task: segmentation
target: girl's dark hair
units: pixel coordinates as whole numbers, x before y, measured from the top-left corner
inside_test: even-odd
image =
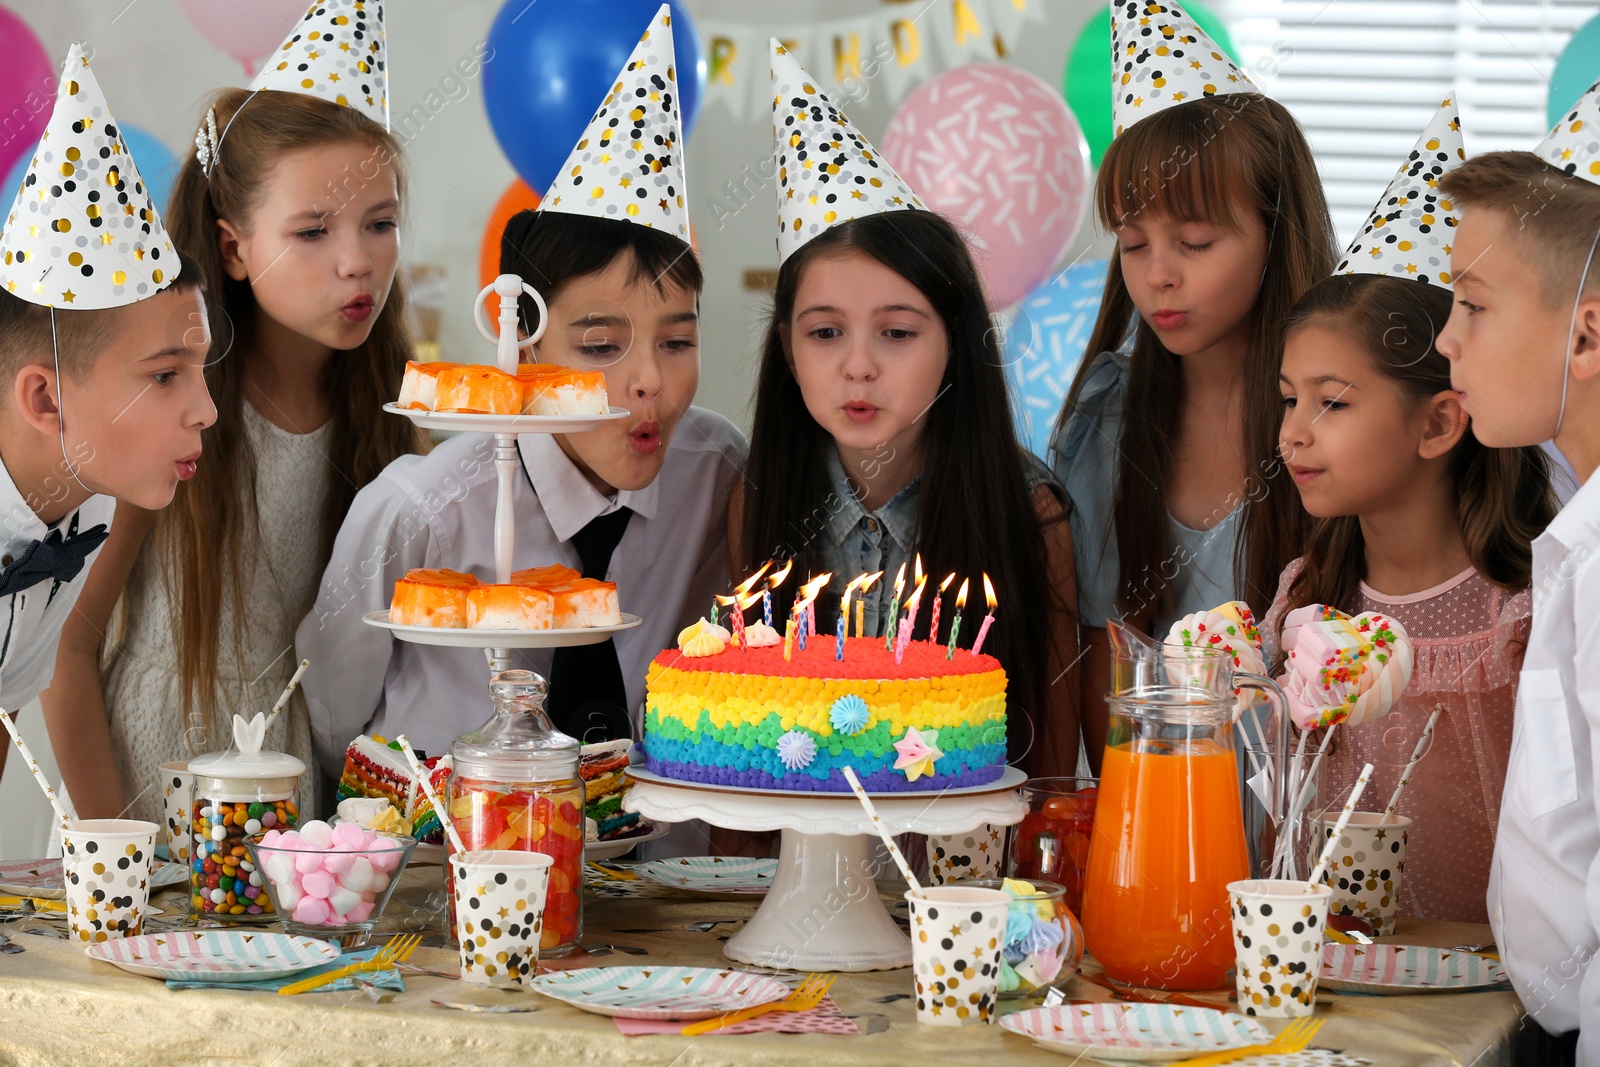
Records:
[[[1332,271],[1337,260],[1333,232],[1315,162],[1298,124],[1284,107],[1260,93],[1204,97],[1154,113],[1119,134],[1106,152],[1095,186],[1098,221],[1107,231],[1145,211],[1180,219],[1202,219],[1238,229],[1241,212],[1253,213],[1268,231],[1268,253],[1255,305],[1244,375],[1244,439],[1246,486],[1234,555],[1236,596],[1259,607],[1271,602],[1282,568],[1298,554],[1306,521],[1292,482],[1276,453],[1281,412],[1277,382],[1284,317],[1304,292]],[[1118,255],[1112,256],[1098,318],[1061,417],[1062,425],[1076,410],[1096,353],[1120,348],[1133,335],[1115,482],[1114,529],[1120,560],[1117,606],[1139,625],[1181,607],[1170,603],[1167,489],[1172,465],[1172,449],[1186,388],[1181,364],[1140,317],[1124,283]]]
[[[633,281],[648,279],[659,289],[668,283],[699,294],[703,286],[703,272],[696,253],[687,244],[667,232],[635,223],[550,211],[523,210],[509,220],[502,234],[500,272],[516,274],[536,289],[547,302],[553,301],[562,287],[572,279],[603,271],[624,252],[632,252]],[[524,328],[531,333],[540,323],[536,304],[525,294],[520,298],[519,309]]]
[[[1009,395],[982,285],[963,238],[943,217],[921,210],[867,215],[825,230],[789,257],[779,270],[772,312],[762,354],[744,493],[741,570],[747,574],[768,558],[794,558],[797,574],[820,573],[814,539],[825,534],[832,497],[825,452],[833,440],[809,413],[786,354],[783,331],[791,325],[798,285],[808,266],[853,250],[866,254],[907,279],[929,300],[947,330],[948,361],[937,397],[925,416],[925,455],[918,506],[918,545],[930,578],[924,601],[930,604],[940,578],[949,571],[972,578],[967,612],[983,606],[980,573],[990,573],[1003,617],[984,644],[1007,670],[1011,758],[1025,757],[1050,685],[1048,661],[1051,609],[1070,610],[1043,578],[1048,572],[1041,525],[1026,486],[1025,455],[1016,438]],[[819,632],[836,622],[843,581],[835,581],[816,603]],[[801,582],[791,579],[773,595],[780,617],[786,613]],[[927,638],[929,611],[920,611],[914,637]],[[959,642],[969,648],[976,630],[970,617]],[[945,619],[954,609],[954,585],[946,592]]]
[[[1366,350],[1375,365],[1417,403],[1451,388],[1449,362],[1434,348],[1434,340],[1451,313],[1451,292],[1433,284],[1363,274],[1332,277],[1313,287],[1297,305],[1285,323],[1285,335],[1311,325],[1323,325],[1351,337]],[[1546,453],[1537,446],[1498,449],[1485,447],[1469,429],[1449,455],[1458,515],[1468,554],[1476,571],[1503,589],[1520,590],[1531,585],[1531,544],[1558,511]],[[1313,520],[1303,553],[1304,565],[1288,592],[1289,608],[1321,603],[1354,612],[1365,565],[1364,543],[1357,515]]]
[[[192,149],[180,168],[165,215],[173,243],[191,253],[199,263],[212,342],[205,378],[219,413],[216,423],[202,433],[206,460],[158,518],[154,541],[175,620],[176,653],[184,713],[202,708],[207,729],[204,751],[216,747],[225,709],[219,709],[219,649],[224,638],[243,648],[244,610],[234,610],[234,633],[224,636],[217,624],[228,596],[239,606],[246,601],[245,539],[255,491],[256,459],[244,426],[246,359],[256,328],[257,305],[249,282],[228,277],[220,248],[216,221],[224,219],[245,230],[266,193],[274,163],[287,153],[349,142],[371,147],[360,177],[347,174],[345,187],[375,178],[385,163],[392,167],[403,200],[405,184],[399,143],[389,132],[354,109],[305,94],[232,88],[219,91],[211,100],[218,129],[226,131],[216,164],[208,177]],[[333,412],[327,458],[335,470],[316,529],[307,531],[308,549],[325,562],[355,494],[400,455],[426,450],[426,436],[408,422],[383,412],[382,406],[396,397],[413,346],[405,320],[405,291],[398,274],[364,344],[330,359],[321,386]],[[142,562],[133,580],[146,580]]]

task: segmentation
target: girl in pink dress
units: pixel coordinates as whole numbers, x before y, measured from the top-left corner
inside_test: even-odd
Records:
[[[1279,447],[1313,523],[1303,554],[1285,569],[1264,632],[1269,663],[1277,663],[1283,617],[1294,608],[1321,602],[1353,615],[1374,610],[1400,620],[1414,643],[1414,670],[1403,696],[1389,716],[1360,726],[1341,725],[1324,760],[1323,798],[1346,797],[1365,762],[1376,767],[1361,808],[1382,811],[1432,711],[1442,709],[1431,743],[1403,795],[1398,813],[1412,818],[1399,914],[1487,923],[1485,901],[1502,785],[1509,756],[1516,683],[1529,626],[1531,542],[1556,512],[1545,455],[1537,448],[1490,450],[1475,439],[1445,358],[1433,348],[1434,329],[1449,317],[1451,292],[1440,286],[1369,274],[1329,278],[1312,289],[1289,316],[1280,384],[1284,410]]]

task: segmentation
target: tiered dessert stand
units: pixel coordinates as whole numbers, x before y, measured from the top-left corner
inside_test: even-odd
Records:
[[[516,440],[519,434],[536,433],[548,434],[581,432],[630,417],[629,410],[613,407],[603,416],[564,417],[558,416],[473,414],[408,409],[391,402],[383,410],[399,415],[428,430],[487,432],[495,434],[495,460],[498,482],[495,527],[496,582],[510,582],[515,534],[513,491],[520,463]],[[537,630],[464,629],[400,625],[390,621],[387,609],[365,614],[365,623],[388,631],[399,639],[419,644],[487,649],[490,675],[510,668],[512,649],[549,648],[602,643],[618,631],[634,628],[643,620],[625,612],[616,626]],[[473,313],[479,333],[496,346],[499,369],[515,375],[522,348],[530,348],[544,335],[549,311],[541,295],[517,275],[502,274],[478,293]],[[518,342],[517,300],[524,291],[532,298],[541,313],[538,328],[527,338]],[[499,295],[498,335],[490,330],[485,312],[489,294]]]
[[[771,887],[755,914],[725,946],[725,955],[736,961],[775,968],[809,971],[869,971],[910,966],[912,955],[910,939],[891,919],[875,887],[868,846],[876,840],[873,824],[853,793],[806,793],[707,785],[670,779],[633,766],[634,787],[625,795],[624,806],[651,819],[676,822],[695,818],[726,829],[781,832],[780,856]],[[955,834],[970,831],[983,824],[1011,825],[1021,821],[1027,809],[1018,788],[1027,780],[1022,771],[1008,767],[995,783],[968,788],[874,794],[873,803],[889,833]]]

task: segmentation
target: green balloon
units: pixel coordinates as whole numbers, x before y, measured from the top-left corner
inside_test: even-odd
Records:
[[[1063,93],[1088,141],[1092,164],[1097,168],[1113,136],[1111,31],[1110,8],[1108,3],[1090,15],[1069,53],[1063,79]],[[1184,3],[1184,9],[1214,41],[1222,52],[1231,57],[1236,54],[1230,35],[1221,19],[1200,3]]]

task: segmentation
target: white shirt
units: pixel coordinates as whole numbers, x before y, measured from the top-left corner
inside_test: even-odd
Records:
[[[1533,544],[1533,619],[1518,691],[1511,750],[1488,894],[1489,915],[1501,956],[1526,1011],[1549,1032],[1557,1035],[1582,1027],[1577,1062],[1600,1063],[1600,969],[1588,966],[1600,944],[1600,803],[1593,755],[1600,746],[1600,553],[1600,478],[1590,477]]]
[[[341,529],[315,605],[296,633],[297,654],[312,661],[303,682],[321,772],[337,777],[347,744],[360,733],[406,734],[414,746],[435,755],[447,752],[455,737],[480,725],[492,713],[484,651],[408,644],[362,621],[362,614],[389,606],[395,581],[412,568],[448,568],[492,579],[495,573],[494,520],[498,484],[491,435],[462,433],[423,456],[401,457],[358,494]],[[558,563],[582,569],[572,537],[594,518],[626,505],[635,513],[612,557],[609,578],[617,584],[621,610],[641,616],[644,624],[614,637],[630,709],[643,705],[647,664],[695,618],[710,611],[713,596],[728,589],[727,505],[733,488],[741,476],[747,443],[732,422],[704,409],[690,408],[673,434],[661,472],[649,487],[608,498],[595,489],[549,435],[524,435],[517,439],[524,469],[514,480],[515,570]],[[553,650],[514,652],[515,663],[549,677]]]
[[[101,549],[96,547],[73,582],[59,585],[47,579],[16,595],[0,597],[0,706],[14,713],[35,698],[52,680],[62,628],[82,589],[83,582]],[[43,540],[53,528],[67,536],[76,518],[76,533],[83,533],[100,524],[110,527],[116,504],[113,497],[94,495],[51,528],[40,519],[0,464],[0,566],[8,566],[35,541]]]

